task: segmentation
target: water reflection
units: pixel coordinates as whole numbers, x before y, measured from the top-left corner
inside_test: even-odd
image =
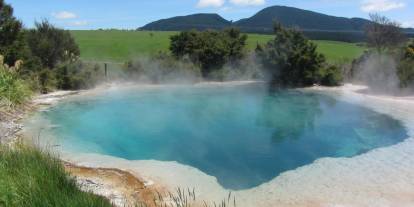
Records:
[[[296,91],[291,91],[282,91],[270,92],[269,96],[264,97],[260,113],[257,121],[258,125],[273,129],[272,139],[276,144],[287,140],[299,140],[305,131],[308,133],[312,133],[314,128],[314,122],[316,118],[322,114],[320,96],[315,94]],[[335,104],[335,99],[332,100],[331,104]]]

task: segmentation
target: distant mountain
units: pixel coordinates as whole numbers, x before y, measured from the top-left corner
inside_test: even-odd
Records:
[[[228,21],[217,14],[193,14],[193,15],[173,17],[173,18],[159,20],[148,24],[141,28],[143,30],[167,31],[178,31],[194,29],[200,30],[213,29],[222,29],[231,26],[232,22]]]
[[[301,9],[283,6],[273,6],[263,9],[251,17],[234,22],[229,21],[217,14],[196,14],[185,16],[180,16],[156,21],[148,24],[139,29],[143,30],[164,31],[182,31],[194,29],[200,30],[213,29],[219,30],[231,26],[240,28],[243,32],[252,33],[273,33],[273,23],[278,22],[287,27],[293,27],[303,31],[310,39],[321,39],[354,42],[364,41],[365,37],[363,31],[366,26],[370,21],[366,19],[358,18],[352,18],[338,17]],[[414,28],[408,28],[403,30],[411,35],[409,36],[414,36]]]
[[[271,31],[274,21],[278,22],[287,27],[294,27],[302,30],[325,31],[362,31],[363,29],[370,21],[362,18],[351,18],[337,17],[300,9],[291,7],[281,6],[271,6],[260,11],[252,17],[240,20],[233,24],[245,31]]]
[[[414,28],[405,28],[404,31],[408,33],[414,33]]]

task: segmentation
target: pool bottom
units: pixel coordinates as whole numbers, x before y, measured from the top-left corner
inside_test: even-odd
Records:
[[[328,158],[320,159],[312,164],[284,173],[269,182],[248,190],[233,192],[237,201],[237,206],[414,206],[414,158],[410,155],[414,154],[414,138],[410,138],[403,142],[390,147],[377,149],[353,158]],[[149,183],[154,182],[156,186],[161,186],[173,191],[178,187],[187,188],[195,188],[198,199],[218,202],[228,195],[228,191],[222,188],[214,177],[209,176],[194,168],[173,162],[145,161],[129,161],[113,157],[88,154],[72,154],[62,153],[62,159],[84,166],[93,167],[116,168],[130,172]],[[360,104],[370,108],[378,112],[387,114],[402,121],[409,131],[409,135],[413,137],[414,125],[414,102],[401,99],[392,99],[370,96],[365,96],[352,92],[353,88],[343,87],[335,89],[322,89],[320,92],[332,95],[342,100]]]

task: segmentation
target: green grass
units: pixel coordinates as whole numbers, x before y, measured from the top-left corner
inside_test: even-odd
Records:
[[[81,49],[81,56],[82,60],[99,61],[124,62],[131,58],[141,55],[146,55],[156,53],[159,51],[168,51],[169,43],[169,37],[177,32],[159,32],[137,31],[122,31],[118,30],[100,31],[95,31],[71,31]],[[332,41],[314,41],[318,46],[318,50],[326,56],[329,62],[340,62],[349,61],[361,55],[365,48],[360,47],[353,43],[338,42]],[[272,35],[267,35],[249,34],[247,49],[252,50],[256,47],[257,43],[263,44],[273,38]]]
[[[53,207],[57,206],[64,207],[86,206],[91,207],[108,207],[112,206],[106,199],[92,194],[83,192],[78,189],[75,182],[65,171],[61,161],[49,154],[30,147],[18,146],[15,150],[4,146],[0,146],[0,207]]]
[[[355,43],[351,43],[335,41],[315,40],[313,42],[317,44],[319,52],[325,55],[329,62],[348,62],[358,57],[363,53],[366,48],[359,46]],[[247,41],[248,45],[247,48],[251,50],[255,49],[257,44],[263,44],[267,42],[272,39],[274,39],[272,35],[249,34],[249,37]]]
[[[118,30],[112,30],[110,31],[71,31],[77,42],[81,50],[81,58],[85,60],[102,61],[107,61],[124,62],[131,58],[141,55],[156,53],[161,50],[166,52],[168,49],[170,36],[177,32],[153,32],[151,37],[151,32],[122,31]]]

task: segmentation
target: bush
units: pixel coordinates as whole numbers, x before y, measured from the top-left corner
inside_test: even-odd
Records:
[[[404,48],[403,49],[403,57],[397,68],[397,73],[400,80],[400,85],[403,89],[404,88],[411,86],[412,87],[414,83],[414,39],[409,45]]]
[[[9,5],[4,3],[4,0],[0,0],[0,54],[4,54],[4,62],[9,65],[13,64],[18,60],[22,60],[26,63],[14,76],[24,79],[26,83],[30,83],[31,89],[46,93],[55,88],[63,89],[77,89],[91,86],[94,81],[92,74],[87,67],[84,72],[80,67],[74,69],[74,65],[78,58],[80,53],[79,48],[74,39],[69,32],[55,27],[46,21],[35,23],[35,29],[24,30],[22,23],[13,16],[13,8]]]
[[[265,46],[258,45],[256,51],[257,55],[261,61],[266,73],[270,75],[270,79],[272,86],[283,87],[301,87],[310,86],[325,78],[320,76],[325,60],[324,56],[316,51],[317,46],[304,37],[304,36],[301,32],[291,29],[285,29],[280,24],[276,24],[274,28],[275,34],[275,39],[270,41]]]
[[[44,21],[40,23],[36,22],[35,25],[36,28],[28,31],[27,37],[27,41],[30,49],[33,55],[39,58],[43,67],[51,69],[55,68],[59,63],[63,63],[67,61],[73,61],[77,59],[80,53],[79,47],[78,47],[73,38],[69,32],[55,27],[48,22]]]
[[[247,36],[241,34],[239,30],[232,28],[222,31],[206,31],[202,32],[194,31],[185,31],[171,37],[170,50],[175,57],[179,59],[188,56],[192,62],[200,66],[203,77],[208,77],[209,73],[214,71],[220,69],[228,62],[236,62],[244,57],[244,48],[246,44]]]
[[[56,87],[63,90],[71,90],[88,89],[93,87],[101,81],[103,81],[104,77],[100,68],[98,64],[86,64],[80,61],[77,61],[72,63],[66,64],[61,66],[56,69],[56,76],[55,74],[57,84]]]
[[[52,71],[48,69],[44,69],[39,72],[38,72],[36,77],[38,81],[38,86],[42,94],[46,94],[54,90],[56,85],[56,80],[53,71]]]
[[[140,81],[154,83],[168,83],[197,82],[201,78],[201,74],[200,70],[197,66],[192,63],[192,61],[185,57],[177,60],[177,59],[167,54],[160,52],[160,53],[151,57],[143,58],[129,61],[125,64],[123,69],[125,73],[127,80],[132,81]]]
[[[413,86],[414,82],[414,60],[404,60],[398,65],[397,72],[398,76],[400,80],[400,87],[405,88],[411,86]]]
[[[31,94],[29,87],[25,84],[23,80],[19,79],[17,72],[20,67],[21,61],[16,62],[15,66],[11,67],[7,66],[8,65],[3,65],[3,56],[0,55],[0,106],[13,107],[17,105],[21,104],[28,100]]]
[[[405,48],[404,53],[403,51],[404,55],[403,58],[408,59],[413,59],[414,61],[414,40],[412,40],[412,42],[406,47]]]
[[[79,48],[74,39],[69,32],[55,27],[46,21],[39,23],[35,22],[35,28],[31,29],[26,32],[26,38],[27,44],[33,57],[28,58],[28,65],[22,69],[21,75],[30,81],[33,89],[38,90],[42,93],[47,93],[57,88],[58,89],[68,90],[88,88],[95,83],[89,68],[82,69],[83,64],[78,62],[78,58],[80,53]]]
[[[331,65],[324,68],[320,71],[320,78],[321,76],[320,84],[326,86],[338,86],[342,83],[343,79],[343,73],[341,68],[337,66],[333,65]]]
[[[108,207],[112,206],[107,199],[88,193],[80,191],[77,186],[75,180],[66,173],[61,161],[53,157],[50,153],[42,152],[34,148],[22,146],[17,146],[14,150],[0,145],[0,206],[9,207],[21,207],[40,206],[44,207],[61,206],[85,206]]]

